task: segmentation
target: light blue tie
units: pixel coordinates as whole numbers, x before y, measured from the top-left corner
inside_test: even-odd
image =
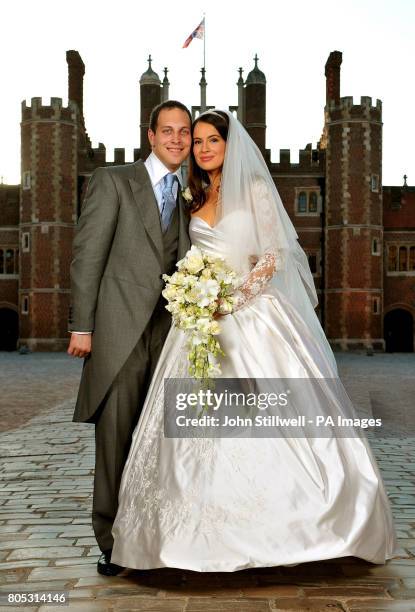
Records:
[[[176,204],[176,199],[173,193],[173,187],[176,181],[178,180],[176,174],[169,173],[163,178],[162,198],[161,225],[163,233],[167,232]]]

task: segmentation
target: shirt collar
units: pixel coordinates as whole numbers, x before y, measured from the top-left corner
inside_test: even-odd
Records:
[[[170,171],[163,163],[155,154],[154,152],[151,152],[149,156],[144,163],[149,173],[150,179],[154,188],[160,182]],[[181,167],[179,167],[178,170],[173,173],[178,179],[180,187],[184,186],[182,176]]]

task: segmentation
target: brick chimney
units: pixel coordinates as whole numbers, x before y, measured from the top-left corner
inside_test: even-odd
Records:
[[[342,53],[339,51],[332,51],[329,56],[325,65],[326,87],[326,105],[330,100],[334,100],[336,104],[339,104],[340,96],[340,69],[342,61]]]
[[[85,65],[77,50],[68,50],[66,53],[66,58],[68,66],[68,99],[71,101],[76,103],[78,107],[79,113],[82,123],[84,123],[83,116],[83,79],[85,72]]]

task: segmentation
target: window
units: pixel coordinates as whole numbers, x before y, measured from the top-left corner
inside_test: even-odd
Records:
[[[407,247],[402,245],[399,249],[399,271],[406,271],[407,269]]]
[[[388,271],[396,271],[397,269],[397,246],[395,245],[389,245],[388,250]]]
[[[0,275],[13,275],[18,273],[18,249],[10,248],[4,248],[0,250]]]
[[[23,232],[22,235],[22,248],[23,252],[30,252],[30,233],[28,232]]]
[[[13,249],[7,249],[5,252],[5,274],[13,274],[14,272],[14,253]]]
[[[317,212],[318,197],[316,192],[311,192],[309,195],[309,212],[313,212],[313,213]]]
[[[0,249],[0,274],[7,275],[11,275],[16,274],[18,269],[17,260],[17,256],[18,252],[17,249],[10,248],[4,249]]]
[[[372,300],[372,310],[373,314],[379,314],[380,312],[380,298],[378,297],[373,297]]]
[[[372,255],[380,255],[379,242],[377,238],[373,238],[372,241]]]
[[[300,192],[299,196],[298,197],[298,212],[303,213],[307,212],[307,194],[304,192]]]
[[[22,296],[21,311],[21,313],[27,315],[29,312],[29,297],[27,296]]]
[[[25,171],[24,173],[23,171],[22,182],[22,189],[25,190],[30,190],[31,188],[31,175],[30,171]]]
[[[388,273],[393,273],[397,274],[402,273],[406,273],[411,275],[415,275],[415,245],[401,244],[389,244],[387,254],[388,259],[387,264],[387,269]]]
[[[374,192],[379,192],[379,175],[371,175],[371,191]]]
[[[308,260],[309,265],[311,273],[315,276],[319,276],[321,271],[321,259],[320,252],[318,251],[310,253],[307,254]]]
[[[296,189],[295,204],[295,208],[296,214],[303,215],[318,215],[319,213],[320,194],[318,188],[303,188],[299,189]]]

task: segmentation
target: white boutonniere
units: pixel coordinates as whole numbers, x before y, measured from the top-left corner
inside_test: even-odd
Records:
[[[189,187],[186,187],[186,188],[182,190],[182,196],[184,200],[188,203],[190,203],[193,201],[193,197]]]

